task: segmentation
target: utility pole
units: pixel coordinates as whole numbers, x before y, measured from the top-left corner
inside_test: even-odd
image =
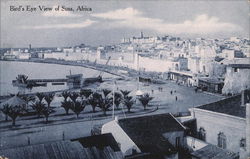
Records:
[[[113,106],[112,110],[113,108],[112,113],[112,119],[114,119],[115,115],[114,110],[115,104],[114,100],[115,102],[115,80],[113,76]]]

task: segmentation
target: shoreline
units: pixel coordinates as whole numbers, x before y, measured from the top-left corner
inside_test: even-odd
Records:
[[[23,60],[19,59],[7,60],[0,59],[0,61],[4,61],[21,62],[28,62],[39,63],[54,64],[63,65],[76,66],[83,67],[96,70],[105,72],[111,74],[121,77],[125,78],[126,76],[123,75],[113,71],[109,70],[107,70],[108,68],[117,69],[121,70],[121,68],[114,67],[112,66],[99,64],[95,64],[91,62],[87,62],[83,60],[81,61],[83,62],[69,61],[60,60],[50,59],[35,59]],[[105,68],[102,68],[103,67]]]

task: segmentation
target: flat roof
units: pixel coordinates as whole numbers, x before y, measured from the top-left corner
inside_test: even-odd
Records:
[[[225,149],[220,148],[214,145],[208,145],[198,150],[191,153],[191,155],[197,158],[203,159],[201,158],[217,159],[234,159],[238,157],[239,155],[235,153]]]
[[[228,66],[234,68],[239,68],[246,69],[250,69],[250,64],[229,64]],[[250,59],[249,62],[250,63]]]
[[[197,80],[203,81],[208,83],[219,84],[223,83],[225,82],[218,80],[220,79],[215,78],[203,77],[201,78],[200,78]]]

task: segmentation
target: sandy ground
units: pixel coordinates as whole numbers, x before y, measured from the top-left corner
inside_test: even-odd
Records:
[[[52,141],[62,140],[64,135],[64,139],[71,139],[90,135],[91,128],[96,124],[102,124],[108,121],[112,120],[111,115],[113,111],[109,111],[107,117],[102,117],[102,112],[98,109],[96,114],[91,113],[91,108],[89,105],[80,115],[80,119],[76,119],[76,115],[71,112],[71,115],[67,116],[63,115],[65,113],[63,108],[60,107],[60,104],[63,99],[62,97],[56,97],[50,106],[56,107],[56,112],[48,119],[52,122],[46,125],[43,118],[37,118],[33,116],[18,118],[16,122],[17,126],[16,129],[10,128],[11,121],[5,122],[2,113],[0,119],[0,147],[1,149],[26,145],[28,144],[28,140],[30,140],[30,144],[42,143]],[[146,111],[142,110],[144,109],[138,101],[131,111],[135,113],[127,114],[127,116],[148,115],[153,114],[166,113],[187,112],[189,108],[216,101],[222,99],[223,96],[201,92],[195,93],[194,88],[178,85],[171,81],[167,81],[166,84],[156,84],[146,85],[141,82],[139,88],[144,92],[150,93],[155,98],[150,103],[150,105]],[[119,90],[130,90],[132,95],[134,96],[137,86],[136,78],[131,80],[116,80],[116,86],[112,80],[108,80],[100,84],[92,85],[88,88],[102,89],[105,88]],[[122,109],[115,112],[121,119],[125,117]],[[161,86],[162,91],[158,90]],[[159,109],[155,110],[157,106]],[[128,111],[125,108],[124,111]],[[170,93],[172,90],[173,94]],[[27,119],[32,118],[34,119]]]

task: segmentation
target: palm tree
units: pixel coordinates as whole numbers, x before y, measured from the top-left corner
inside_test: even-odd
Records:
[[[115,104],[117,109],[118,109],[120,104],[122,101],[122,94],[118,92],[115,92],[114,95],[114,104]]]
[[[42,112],[46,106],[45,103],[39,101],[38,103],[38,101],[34,103],[30,106],[34,109],[32,110],[35,110],[38,115],[39,118],[40,116],[42,113]]]
[[[76,103],[76,100],[79,96],[80,95],[76,92],[72,92],[72,94],[71,92],[69,96],[71,100],[75,103]]]
[[[123,104],[127,107],[128,111],[129,113],[131,108],[132,107],[135,102],[136,101],[134,101],[132,96],[125,96],[123,99]]]
[[[42,113],[45,117],[46,119],[46,123],[48,123],[48,120],[49,116],[52,112],[52,108],[48,107],[44,107],[42,111]]]
[[[101,97],[101,94],[100,94],[96,92],[94,92],[93,94],[92,92],[92,96],[91,94],[88,99],[88,103],[92,106],[93,113],[95,113],[95,109],[97,106]]]
[[[12,126],[15,126],[15,122],[17,117],[20,115],[21,111],[22,111],[21,106],[17,105],[18,106],[11,106],[9,109],[8,115],[12,120]]]
[[[153,99],[153,97],[149,97],[151,96],[147,93],[139,97],[139,101],[140,101],[144,108],[144,110],[146,110],[146,106],[147,108],[149,102]]]
[[[98,104],[98,105],[102,110],[105,116],[106,116],[106,111],[110,110],[109,109],[112,105],[112,98],[106,97],[103,98],[103,97],[99,99]]]
[[[121,90],[122,95],[123,93],[123,97],[129,96],[127,95],[131,92],[126,90]]]
[[[0,112],[1,110],[3,114],[4,112],[5,116],[5,121],[9,120],[8,119],[8,114],[10,110],[10,105],[8,104],[7,104],[3,105],[3,106],[0,110]]]
[[[34,102],[36,100],[35,96],[31,95],[19,95],[18,93],[17,97],[18,96],[22,99],[26,101],[26,102],[28,106],[29,102]]]
[[[66,91],[63,91],[61,95],[63,96],[64,100],[65,102],[70,95],[70,92]]]
[[[47,103],[49,108],[50,108],[50,105],[55,95],[54,93],[48,93],[50,94],[46,94],[44,98]]]
[[[89,96],[92,94],[92,90],[90,89],[81,89],[80,91],[80,95],[85,97],[86,99],[90,97]]]
[[[105,89],[102,90],[102,91],[104,95],[105,99],[107,97],[110,92],[111,94],[111,90]]]
[[[64,100],[65,101],[61,102],[61,108],[62,106],[65,110],[67,116],[69,111],[72,107],[73,103],[72,101],[68,101]]]
[[[41,103],[45,96],[43,93],[38,93],[40,92],[36,93],[37,98],[38,98],[40,103]]]
[[[86,106],[87,105],[83,102],[81,101],[77,101],[72,105],[71,109],[77,116],[78,119],[80,113],[83,111]]]

